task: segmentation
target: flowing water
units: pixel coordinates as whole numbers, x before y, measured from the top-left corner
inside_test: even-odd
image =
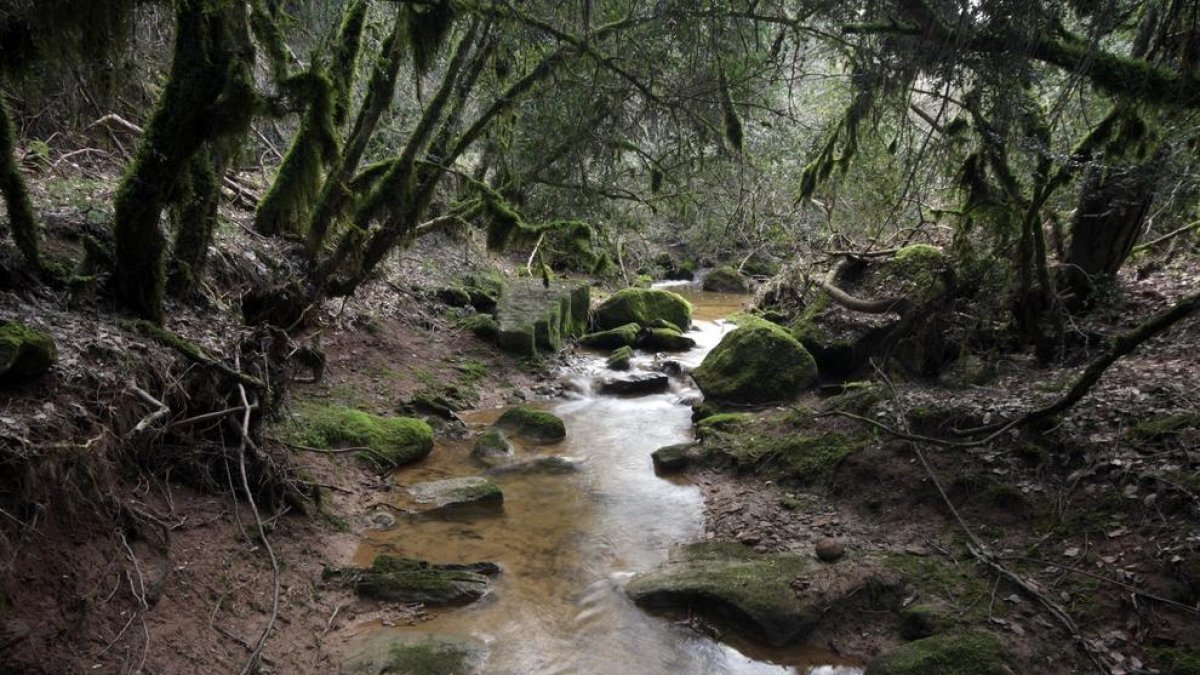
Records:
[[[718,642],[680,622],[643,613],[620,590],[629,576],[661,565],[672,545],[703,539],[703,498],[697,486],[655,476],[650,455],[658,447],[692,440],[691,410],[684,400],[699,395],[673,378],[670,392],[634,398],[619,398],[592,394],[591,381],[606,370],[601,354],[584,354],[568,375],[577,392],[542,406],[565,420],[567,440],[546,446],[517,447],[518,455],[558,455],[582,460],[581,471],[565,474],[510,474],[493,476],[505,494],[503,513],[442,519],[401,519],[396,529],[371,533],[355,554],[355,564],[367,566],[378,553],[391,553],[438,562],[495,561],[504,568],[492,591],[481,601],[464,608],[431,610],[433,619],[405,629],[368,623],[356,627],[351,640],[377,636],[380,631],[413,631],[474,637],[489,645],[486,673],[507,674],[801,673],[811,675],[852,675],[861,671],[825,652],[803,649],[767,649],[742,641]],[[696,306],[695,327],[687,334],[698,342],[697,349],[670,357],[688,366],[695,366],[728,329],[719,319],[741,309],[745,297],[700,292],[678,287]],[[443,441],[421,465],[400,471],[395,478],[401,484],[480,474],[481,466],[470,457],[471,441]],[[484,430],[502,411],[481,411],[462,415],[473,431]],[[634,359],[633,372],[653,367],[653,356],[640,354]]]

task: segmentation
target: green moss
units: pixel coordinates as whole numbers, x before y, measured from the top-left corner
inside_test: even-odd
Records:
[[[637,323],[630,323],[610,329],[588,334],[581,337],[578,342],[583,346],[601,349],[614,349],[625,346],[631,346],[635,344],[640,328]]]
[[[989,612],[989,599],[992,589],[988,580],[974,574],[972,566],[956,565],[939,557],[895,554],[882,558],[884,565],[898,574],[925,598],[935,598],[951,607],[953,616],[966,623],[986,620]],[[1002,610],[999,602],[994,610]]]
[[[1132,440],[1144,443],[1157,443],[1175,438],[1187,431],[1200,429],[1200,413],[1194,412],[1188,412],[1144,421],[1129,430],[1129,435]]]
[[[459,325],[465,329],[470,331],[478,337],[490,341],[494,341],[498,335],[499,331],[499,325],[495,318],[488,314],[474,314],[466,317],[461,320]]]
[[[1165,675],[1200,675],[1200,652],[1192,650],[1176,648],[1157,648],[1151,650],[1150,654],[1153,664]]]
[[[704,291],[727,293],[748,293],[750,289],[749,283],[743,275],[731,266],[722,266],[714,269],[704,278],[703,287]]]
[[[526,407],[520,406],[509,410],[501,415],[495,424],[500,428],[539,442],[551,442],[563,439],[566,435],[565,425],[561,419],[550,413]]]
[[[371,567],[360,574],[355,585],[357,592],[366,597],[391,602],[417,602],[433,605],[460,604],[478,599],[486,592],[489,584],[487,577],[475,571],[457,566],[432,565],[427,562],[390,555],[380,555],[374,561]]]
[[[308,404],[299,407],[293,427],[285,433],[294,441],[317,448],[360,447],[367,448],[359,456],[376,463],[398,466],[409,464],[427,456],[433,447],[433,433],[428,424],[418,419],[399,417],[381,417],[358,410],[336,406]]]
[[[747,403],[763,403],[791,400],[817,380],[817,366],[809,352],[784,329],[760,319],[744,324],[724,337],[693,373],[693,377],[706,397],[723,401]]]
[[[34,330],[18,322],[0,323],[0,382],[16,382],[36,377],[47,371],[54,363],[57,357],[57,349],[53,338],[48,334]]]
[[[476,441],[473,447],[472,456],[483,458],[512,455],[513,451],[512,445],[502,431],[495,429],[491,429],[480,436]]]
[[[607,357],[606,362],[607,367],[613,370],[628,370],[634,353],[632,348],[628,346],[622,346],[615,350]]]
[[[654,289],[627,288],[618,292],[603,302],[594,312],[594,324],[601,329],[609,329],[631,323],[646,325],[657,319],[663,319],[681,328],[689,327],[692,310],[691,304],[681,296],[672,292]]]
[[[696,343],[692,338],[683,335],[676,330],[668,328],[651,328],[641,334],[638,347],[652,351],[686,351],[695,347]]]
[[[935,300],[945,295],[948,291],[952,268],[949,259],[940,248],[923,244],[914,244],[901,249],[887,262],[887,269],[895,279],[888,282],[894,286],[894,292],[905,297],[918,304],[924,304]]]
[[[350,654],[343,671],[349,675],[379,675],[392,674],[415,675],[464,675],[480,672],[486,656],[486,646],[476,640],[454,636],[411,632],[395,633],[387,631],[374,631],[374,635],[366,641],[350,648]]]
[[[881,656],[871,662],[866,671],[868,675],[925,675],[933,673],[940,675],[1007,675],[1013,671],[1007,665],[1008,658],[1000,641],[990,634],[981,632],[964,632],[955,634],[938,635],[911,642]]]
[[[697,423],[697,436],[701,439],[713,436],[715,432],[733,432],[754,419],[753,415],[746,413],[717,413],[706,417]]]
[[[946,629],[951,623],[937,607],[925,604],[915,604],[901,610],[899,614],[899,630],[902,637],[907,640],[916,640],[928,637]]]

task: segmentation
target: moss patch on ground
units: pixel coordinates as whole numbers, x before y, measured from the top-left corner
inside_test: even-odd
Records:
[[[433,432],[430,426],[422,420],[404,417],[384,417],[345,407],[310,403],[299,405],[293,422],[284,432],[285,440],[320,449],[355,447],[365,448],[360,454],[361,458],[383,465],[403,466],[425,458],[433,448]]]
[[[1008,665],[1008,657],[1000,640],[989,633],[977,632],[963,632],[933,636],[908,643],[875,659],[867,666],[866,675],[927,675],[935,673],[939,675],[1008,675],[1013,672]]]

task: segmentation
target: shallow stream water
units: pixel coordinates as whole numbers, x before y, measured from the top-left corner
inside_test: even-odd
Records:
[[[582,460],[581,471],[564,474],[512,474],[492,476],[505,493],[503,513],[442,520],[401,518],[395,529],[371,532],[355,554],[355,564],[367,566],[378,553],[391,553],[443,563],[494,561],[504,569],[486,598],[465,608],[429,610],[433,619],[412,627],[386,627],[374,622],[355,626],[350,640],[362,640],[390,630],[470,636],[489,645],[485,672],[505,675],[586,673],[621,674],[688,673],[850,675],[862,672],[824,651],[805,649],[768,649],[724,635],[729,643],[717,641],[683,623],[641,612],[620,590],[629,576],[661,565],[673,545],[704,539],[703,498],[697,486],[656,476],[650,459],[653,449],[692,440],[691,410],[685,401],[699,394],[673,377],[669,392],[627,399],[593,394],[591,382],[606,372],[603,354],[581,354],[567,376],[575,392],[541,405],[565,420],[567,440],[551,445],[516,447],[519,455],[564,456]],[[741,309],[745,297],[700,292],[684,286],[673,288],[696,304],[694,328],[688,333],[698,344],[688,353],[665,356],[689,366],[697,365],[728,329],[719,319]],[[399,485],[481,474],[482,467],[470,457],[471,441],[442,441],[427,460],[395,475]],[[462,414],[472,432],[483,431],[502,410]],[[633,372],[652,369],[655,356],[639,353],[633,363]]]

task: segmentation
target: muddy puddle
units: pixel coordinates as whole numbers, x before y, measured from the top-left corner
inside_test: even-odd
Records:
[[[703,499],[697,486],[656,476],[650,459],[653,449],[692,439],[691,411],[685,401],[699,394],[673,377],[670,391],[631,399],[592,394],[591,382],[606,370],[601,354],[582,354],[566,377],[575,389],[561,399],[539,405],[564,419],[568,439],[551,445],[524,446],[514,439],[518,457],[557,456],[571,458],[577,471],[487,474],[471,454],[472,441],[442,441],[426,461],[396,474],[398,484],[486,474],[505,492],[502,513],[460,514],[448,519],[400,517],[395,528],[371,532],[355,554],[355,564],[367,566],[378,553],[390,553],[439,562],[495,561],[504,568],[491,593],[473,605],[455,609],[430,609],[432,619],[411,627],[390,627],[368,622],[352,628],[349,645],[391,631],[468,636],[485,643],[490,651],[483,672],[512,675],[570,673],[688,673],[854,675],[862,671],[826,652],[806,649],[769,649],[722,635],[729,642],[719,642],[681,621],[645,614],[629,601],[620,588],[630,576],[662,564],[671,546],[704,538]],[[747,298],[674,287],[696,304],[695,328],[688,333],[699,345],[689,352],[665,357],[696,366],[728,328],[719,319],[741,309]],[[502,411],[479,411],[462,415],[473,434],[485,429]],[[634,372],[652,369],[654,356],[639,353],[633,364]]]

